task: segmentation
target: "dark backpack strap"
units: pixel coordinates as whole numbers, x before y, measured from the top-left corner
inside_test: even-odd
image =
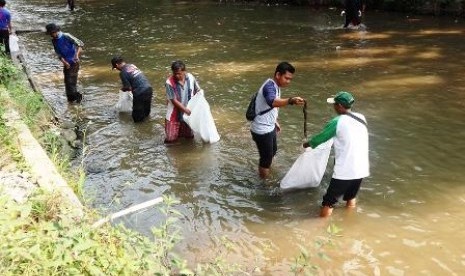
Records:
[[[262,115],[272,110],[274,108],[272,107],[270,108],[265,110],[258,113],[258,115]]]
[[[349,112],[344,114],[345,115],[347,115],[352,118],[356,120],[361,123],[367,127],[367,123],[360,118]]]

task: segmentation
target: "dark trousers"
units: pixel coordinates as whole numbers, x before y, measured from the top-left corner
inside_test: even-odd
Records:
[[[75,7],[74,2],[74,0],[67,0],[68,6],[68,8],[72,11],[73,11]]]
[[[8,56],[10,54],[9,39],[9,31],[7,30],[0,30],[0,44],[3,44],[5,47],[5,52]]]
[[[257,134],[251,131],[252,137],[256,144],[258,149],[260,158],[259,161],[259,166],[263,168],[270,168],[272,163],[273,159],[277,152],[277,138],[276,127],[273,131],[265,134]]]
[[[136,122],[140,122],[150,115],[151,108],[151,104],[153,93],[153,91],[151,87],[147,88],[141,92],[135,93],[133,91],[133,106],[132,117],[135,123]]]
[[[355,198],[360,188],[361,183],[363,179],[343,180],[332,178],[329,186],[323,198],[322,206],[327,206],[333,208],[335,203],[337,203],[339,197],[343,195],[343,201],[347,201]]]
[[[347,28],[350,23],[352,23],[353,26],[358,26],[361,22],[361,20],[359,16],[358,15],[358,11],[354,12],[352,12],[348,11],[346,14],[344,28]]]
[[[68,102],[72,102],[75,101],[79,103],[81,102],[82,98],[82,94],[80,94],[77,90],[77,86],[78,74],[80,66],[79,63],[75,63],[70,65],[70,68],[66,69],[66,68],[63,69],[64,77],[65,89]]]

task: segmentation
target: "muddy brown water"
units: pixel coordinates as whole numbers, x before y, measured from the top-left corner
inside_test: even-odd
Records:
[[[79,85],[86,98],[81,107],[68,106],[65,100],[61,66],[53,54],[48,37],[41,33],[22,33],[20,39],[26,49],[26,58],[47,99],[61,117],[79,118],[87,122],[85,166],[89,167],[85,187],[89,205],[108,213],[163,195],[172,195],[181,202],[175,207],[182,215],[178,225],[184,238],[176,247],[177,252],[191,263],[206,261],[220,255],[229,262],[243,265],[245,271],[270,275],[288,275],[303,246],[313,253],[310,263],[319,265],[323,274],[386,275],[462,275],[465,271],[465,239],[461,233],[465,219],[464,152],[465,44],[463,19],[420,17],[369,11],[363,19],[367,31],[349,31],[341,29],[342,20],[337,9],[312,10],[304,7],[238,5],[203,2],[154,1],[79,1],[75,13],[68,12],[62,1],[32,1],[18,0],[10,5],[18,29],[40,28],[53,20],[86,43]],[[301,95],[308,101],[308,133],[315,134],[334,113],[324,100],[339,90],[353,91],[356,97],[355,110],[366,115],[369,124],[371,176],[364,180],[357,209],[351,212],[338,207],[329,221],[316,218],[321,200],[330,179],[331,165],[320,187],[292,193],[281,193],[278,188],[280,180],[301,152],[303,114],[301,108],[285,107],[280,112],[282,130],[271,179],[264,184],[256,176],[257,154],[244,117],[248,99],[281,60],[289,60],[298,69],[290,87],[282,91],[284,96]],[[176,59],[182,59],[204,88],[221,138],[217,144],[205,145],[196,140],[168,147],[163,144],[163,119],[166,111],[163,84],[169,73],[169,64]],[[150,121],[135,126],[128,115],[117,115],[112,108],[118,97],[119,80],[117,73],[110,70],[109,60],[114,53],[121,53],[144,71],[152,83],[156,94]],[[149,236],[151,227],[159,225],[164,216],[152,209],[126,217],[121,222]],[[342,229],[342,236],[334,238],[336,246],[315,250],[316,242],[331,223]],[[327,261],[315,255],[321,250],[332,260]],[[225,250],[231,242],[235,250]]]

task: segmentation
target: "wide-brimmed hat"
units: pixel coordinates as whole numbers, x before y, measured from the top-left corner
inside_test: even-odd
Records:
[[[352,94],[348,92],[342,91],[340,91],[333,97],[327,99],[327,103],[334,104],[334,103],[338,103],[342,105],[347,108],[350,108],[353,104],[355,101],[355,100]]]

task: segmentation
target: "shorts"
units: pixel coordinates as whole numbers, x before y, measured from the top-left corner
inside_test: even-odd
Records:
[[[327,206],[333,209],[333,205],[338,202],[338,198],[343,195],[343,201],[347,201],[355,198],[359,190],[361,183],[363,179],[343,180],[336,179],[332,178],[330,182],[329,186],[323,198],[322,206]]]
[[[259,161],[259,166],[262,168],[270,168],[273,158],[276,154],[277,150],[277,142],[276,127],[273,131],[265,134],[257,134],[251,131],[252,137],[256,144],[258,149],[260,158]]]
[[[180,137],[189,138],[187,139],[192,139],[194,136],[193,132],[186,122],[182,121],[169,121],[165,119],[165,143],[170,143],[174,142]]]

